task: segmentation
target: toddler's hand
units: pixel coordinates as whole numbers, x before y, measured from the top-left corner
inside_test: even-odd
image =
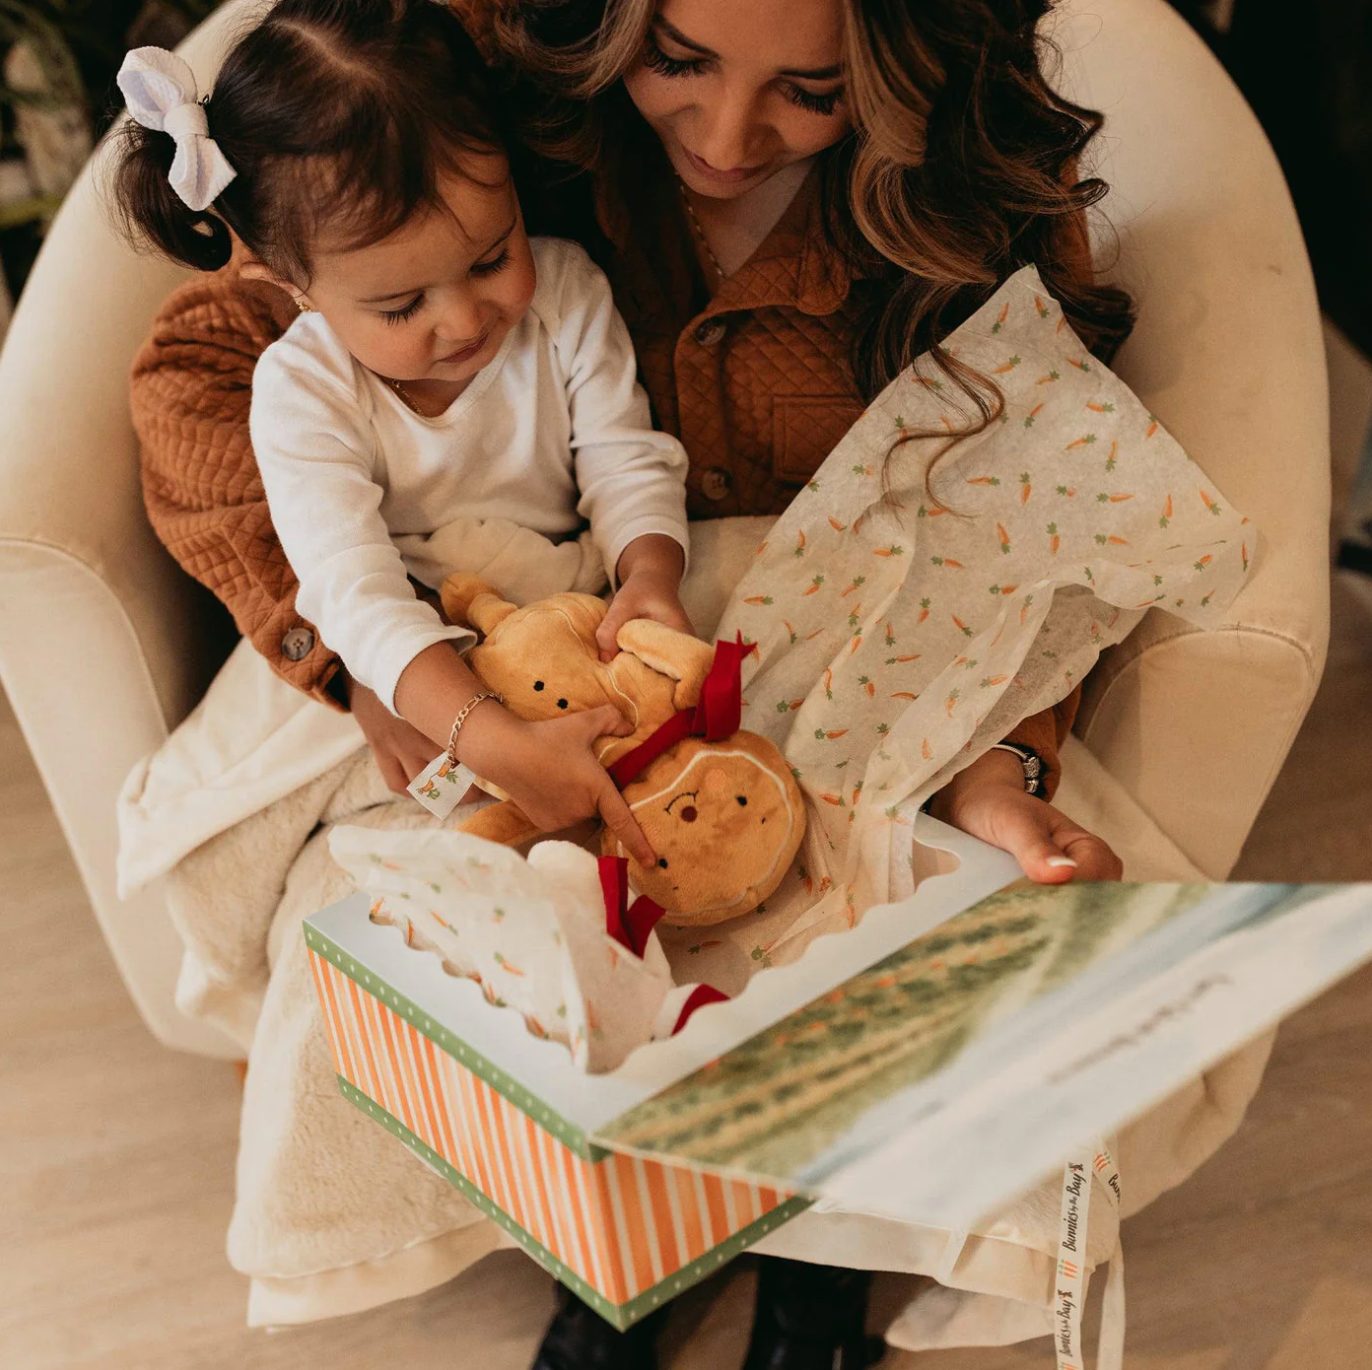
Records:
[[[601,662],[610,662],[618,652],[617,632],[624,623],[635,618],[651,619],[688,634],[695,632],[679,598],[679,587],[684,564],[684,554],[679,544],[665,535],[651,534],[632,541],[619,559],[620,586],[596,634]]]
[[[627,852],[642,865],[653,865],[657,858],[623,797],[592,749],[597,738],[608,735],[627,736],[634,726],[611,705],[547,721],[529,722],[516,718],[492,700],[479,706],[461,731],[459,746],[460,760],[509,794],[531,821],[546,832],[561,831],[598,814],[619,839]]]
[[[372,751],[383,777],[392,791],[398,794],[406,793],[408,785],[440,751],[431,740],[409,723],[393,714],[370,689],[347,676],[345,683],[351,711]]]

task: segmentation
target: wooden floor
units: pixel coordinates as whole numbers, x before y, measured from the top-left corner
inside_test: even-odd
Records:
[[[417,1299],[334,1323],[266,1335],[243,1326],[245,1286],[224,1261],[223,1241],[231,1200],[238,1086],[231,1066],[163,1051],[144,1031],[120,985],[15,724],[0,697],[0,1370],[372,1370],[377,1367],[525,1370],[551,1303],[548,1280],[518,1252],[491,1257],[465,1278]],[[1238,1136],[1192,1180],[1127,1225],[1130,1370],[1365,1370],[1372,1365],[1372,975],[1372,969],[1343,983],[1285,1023],[1261,1092]],[[1238,875],[1264,879],[1372,879],[1372,597],[1339,584],[1329,668],[1316,705],[1245,851]],[[752,1276],[745,1260],[725,1280],[680,1300],[665,1347],[672,1370],[733,1370],[746,1334]],[[1046,1370],[1053,1362],[1046,1340],[1007,1349],[888,1357],[887,1370]],[[1342,411],[1353,432],[1367,415],[1360,398]]]

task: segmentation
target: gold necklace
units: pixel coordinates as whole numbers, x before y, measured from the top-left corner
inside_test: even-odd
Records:
[[[721,283],[726,279],[727,275],[718,260],[698,219],[690,200],[688,187],[679,175],[678,183],[683,203],[688,217],[701,246],[710,263],[713,267]]]
[[[406,406],[422,417],[427,417],[423,409],[413,396],[409,394],[399,382],[390,378],[384,378]]]

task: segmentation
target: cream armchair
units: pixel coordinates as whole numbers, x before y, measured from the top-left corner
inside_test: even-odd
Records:
[[[1275,160],[1254,119],[1212,57],[1162,0],[1071,0],[1052,20],[1064,58],[1061,87],[1108,116],[1099,169],[1112,186],[1097,246],[1138,300],[1141,323],[1116,368],[1264,535],[1258,570],[1223,630],[1207,637],[1155,613],[1091,675],[1060,802],[1116,845],[1138,877],[1226,876],[1279,768],[1316,689],[1327,638],[1328,441],[1323,351],[1313,287],[1297,223]],[[112,230],[98,193],[99,153],[61,212],[19,306],[0,360],[0,676],[40,768],[114,957],[149,1028],[169,1046],[227,1055],[228,1044],[178,1015],[172,1002],[179,947],[156,886],[123,903],[115,896],[115,796],[125,775],[191,708],[222,655],[209,602],[158,546],[143,513],[127,396],[128,367],[158,307],[181,273],[130,251]],[[184,51],[204,84],[247,3],[235,0],[193,37]]]

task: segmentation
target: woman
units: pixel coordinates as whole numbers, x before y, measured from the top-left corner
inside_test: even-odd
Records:
[[[605,268],[632,334],[657,423],[681,437],[691,455],[691,516],[780,513],[876,391],[977,307],[1012,270],[1032,261],[1091,350],[1107,359],[1130,330],[1129,298],[1093,282],[1082,214],[1106,187],[1074,178],[1076,161],[1101,119],[1054,96],[1040,72],[1036,27],[1047,7],[1043,0],[932,0],[916,14],[900,0],[517,0],[494,16],[481,4],[468,16],[474,30],[541,92],[531,135],[546,157],[575,170],[565,177],[534,169],[549,211],[539,229],[580,237]],[[134,413],[144,445],[146,498],[155,527],[176,557],[226,602],[241,629],[294,685],[352,708],[391,787],[400,790],[436,748],[340,673],[337,661],[294,612],[294,584],[269,523],[245,430],[252,362],[289,321],[289,302],[249,289],[232,270],[184,289],[167,304],[134,374]],[[1120,864],[1108,847],[1051,806],[1059,744],[1076,710],[1073,696],[967,768],[934,801],[937,815],[1011,852],[1033,880],[1119,878]],[[866,1274],[770,1260],[765,1263],[748,1369],[869,1364],[863,1329]],[[653,1324],[622,1337],[571,1300],[550,1328],[539,1366],[651,1366]],[[998,397],[992,385],[943,356],[944,368],[990,422]]]

